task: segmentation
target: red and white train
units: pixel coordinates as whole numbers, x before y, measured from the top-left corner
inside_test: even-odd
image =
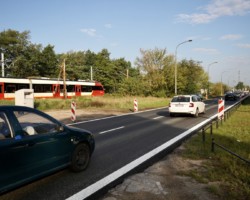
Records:
[[[0,99],[15,99],[15,91],[22,89],[33,89],[34,93],[34,98],[57,98],[64,97],[64,81],[60,80],[45,78],[12,78],[0,77]],[[100,82],[92,81],[70,81],[66,80],[65,82],[67,94],[67,98],[78,96],[104,96],[104,90],[103,86]]]

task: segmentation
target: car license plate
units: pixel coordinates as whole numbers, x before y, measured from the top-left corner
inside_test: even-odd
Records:
[[[183,107],[183,104],[176,104],[176,107]]]

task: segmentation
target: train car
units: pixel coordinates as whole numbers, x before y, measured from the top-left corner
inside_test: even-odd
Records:
[[[64,81],[55,79],[45,78],[10,78],[0,77],[0,99],[15,99],[15,91],[22,89],[33,89],[34,93],[34,98],[59,98],[64,97]],[[82,80],[78,81],[73,81],[65,80],[67,98],[78,96],[104,96],[104,90],[103,86],[100,82],[94,81],[86,81]]]

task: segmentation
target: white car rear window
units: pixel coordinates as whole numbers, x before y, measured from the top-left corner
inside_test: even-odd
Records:
[[[172,102],[190,102],[190,97],[178,96],[180,97],[174,97],[172,100]]]

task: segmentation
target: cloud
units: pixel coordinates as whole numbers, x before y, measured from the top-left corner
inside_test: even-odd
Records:
[[[188,40],[190,39],[195,41],[197,40],[206,41],[213,39],[210,37],[197,35],[195,36],[191,36],[186,39]]]
[[[96,37],[97,36],[96,31],[95,29],[90,28],[88,29],[81,29],[80,31],[86,34],[91,37]]]
[[[248,0],[212,0],[210,4],[207,5],[200,8],[203,12],[203,13],[183,14],[181,14],[177,15],[177,22],[182,22],[192,24],[202,24],[209,23],[214,20],[220,17],[225,16],[242,16],[250,13],[250,1]]]
[[[250,48],[250,44],[238,44],[235,46],[237,46],[241,48]]]
[[[194,49],[193,50],[193,51],[201,53],[210,54],[219,54],[219,51],[216,49],[201,48],[196,48]]]
[[[238,40],[242,38],[243,36],[239,34],[227,34],[229,35],[224,35],[220,37],[220,40]]]

